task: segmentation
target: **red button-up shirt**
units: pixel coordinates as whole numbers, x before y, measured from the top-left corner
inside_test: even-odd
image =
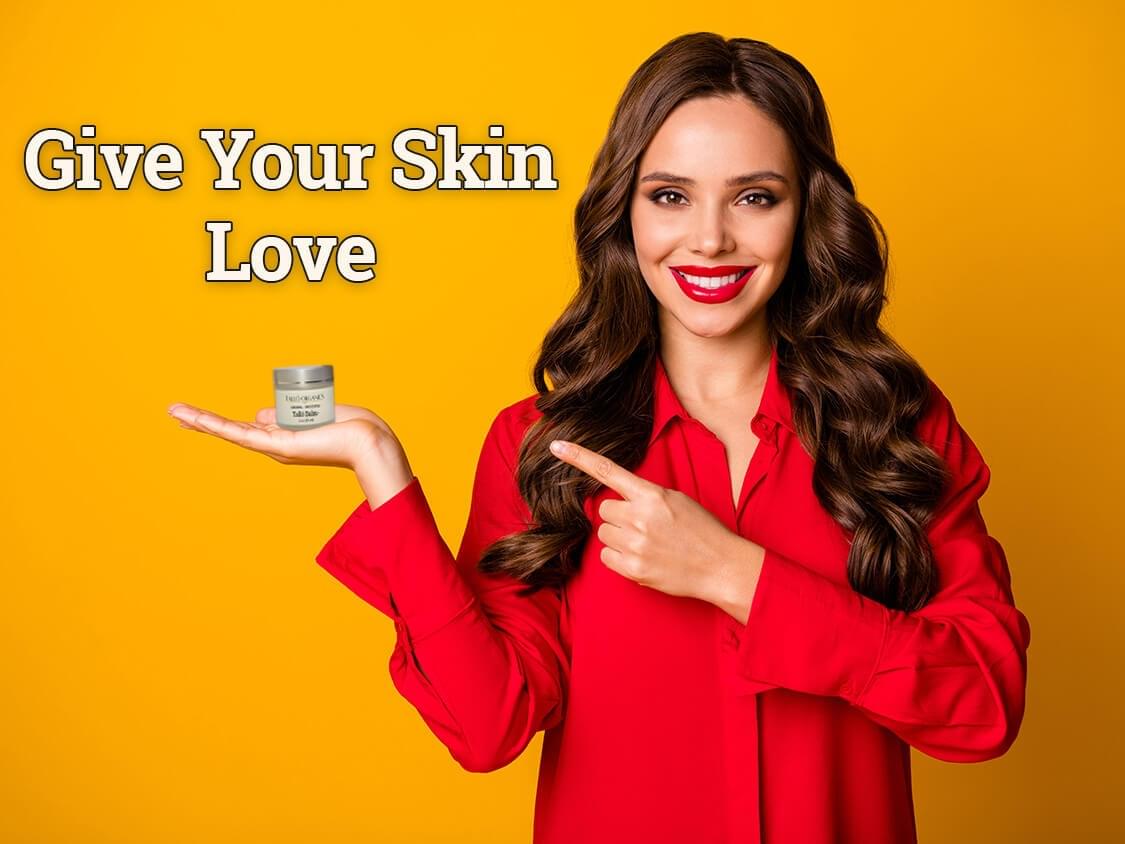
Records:
[[[394,621],[398,638],[388,666],[396,687],[465,769],[485,773],[517,758],[538,730],[545,730],[533,824],[535,844],[664,844],[841,842],[901,844],[916,841],[908,747],[945,761],[985,761],[1007,751],[1023,718],[1029,623],[1014,605],[1005,553],[987,530],[977,503],[989,484],[990,471],[938,387],[917,432],[948,462],[954,476],[927,531],[939,573],[939,591],[923,609],[907,614],[857,594],[846,581],[849,538],[813,495],[811,461],[795,433],[788,393],[778,379],[775,348],[759,410],[748,423],[760,440],[735,503],[724,444],[683,408],[658,360],[654,385],[654,421],[648,452],[635,474],[692,496],[731,530],[767,549],[746,625],[706,601],[669,595],[633,582],[601,563],[597,512],[601,499],[620,496],[605,486],[585,503],[592,526],[580,570],[563,589],[518,598],[518,580],[479,574],[475,566],[485,546],[532,523],[513,470],[523,432],[538,416],[534,394],[500,411],[487,433],[476,471],[468,523],[456,558],[443,541],[418,478],[374,510],[362,501],[316,557],[321,567]]]

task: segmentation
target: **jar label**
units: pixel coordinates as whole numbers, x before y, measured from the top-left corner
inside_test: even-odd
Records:
[[[275,388],[275,405],[277,424],[282,427],[291,428],[304,428],[334,422],[334,386],[326,386],[305,389],[297,388]]]

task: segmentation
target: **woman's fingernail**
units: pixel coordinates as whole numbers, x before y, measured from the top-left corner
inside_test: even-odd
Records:
[[[550,444],[550,449],[557,455],[564,456],[570,453],[569,443],[561,440],[553,440]]]

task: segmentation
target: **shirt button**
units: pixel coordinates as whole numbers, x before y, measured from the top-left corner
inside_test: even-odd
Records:
[[[850,695],[852,692],[852,684],[846,682],[841,685],[840,690],[841,695]]]
[[[738,632],[732,628],[727,628],[725,640],[725,643],[728,647],[736,649],[739,645],[740,640]]]

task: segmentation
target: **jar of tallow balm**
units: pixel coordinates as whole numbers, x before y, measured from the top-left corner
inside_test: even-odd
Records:
[[[334,422],[334,378],[332,365],[279,367],[273,370],[275,397],[276,423],[286,429],[297,430],[315,427]]]

